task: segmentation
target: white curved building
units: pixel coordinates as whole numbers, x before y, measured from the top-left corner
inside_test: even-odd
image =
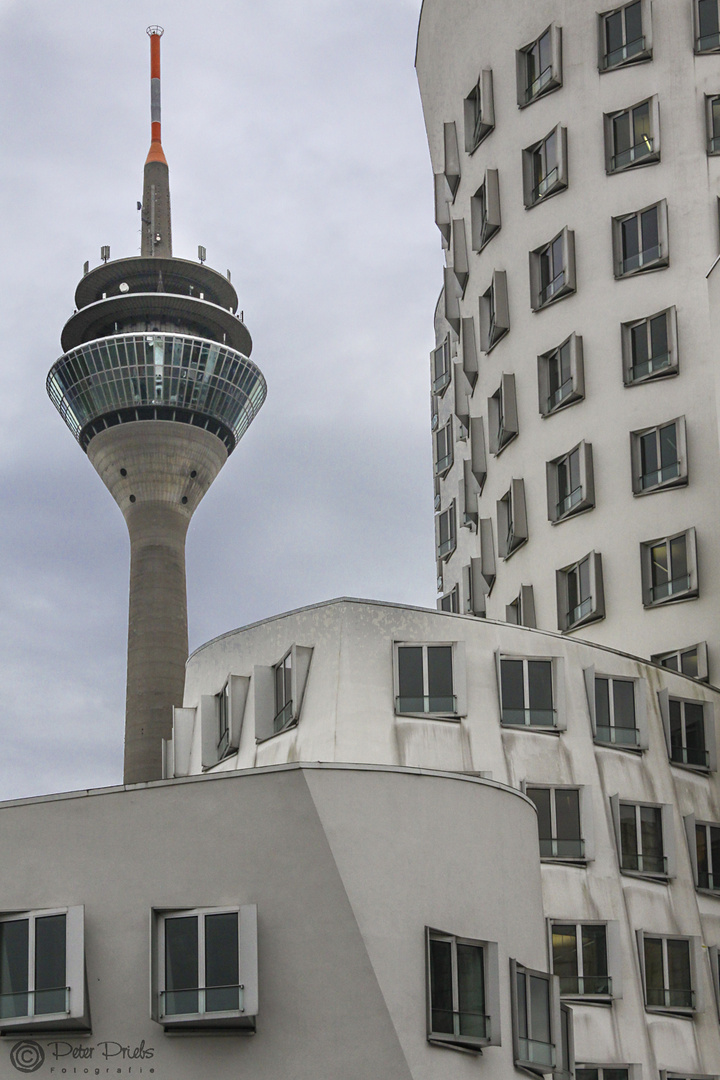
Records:
[[[717,543],[718,502],[717,341],[711,330],[706,277],[719,252],[720,53],[717,0],[635,1],[613,7],[582,0],[481,0],[423,0],[416,62],[435,180],[436,213],[447,261],[436,323],[438,349],[433,356],[433,398],[440,603],[444,608],[560,630],[664,661],[704,679],[718,662],[717,608],[720,597],[720,547]]]

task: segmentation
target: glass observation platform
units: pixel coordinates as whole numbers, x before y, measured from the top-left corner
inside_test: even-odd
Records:
[[[231,453],[263,404],[267,390],[265,379],[259,369],[242,353],[208,339],[168,333],[126,333],[87,342],[63,355],[52,367],[47,378],[47,393],[84,450],[94,435],[107,428],[122,423],[151,419],[172,420],[206,428],[218,436]]]

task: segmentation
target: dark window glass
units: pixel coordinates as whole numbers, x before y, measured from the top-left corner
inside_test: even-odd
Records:
[[[66,1011],[66,916],[62,914],[40,917],[35,920],[35,1014],[45,1014],[61,1012]]]
[[[543,788],[527,788],[526,793],[531,800],[535,803],[538,814],[538,826],[541,849],[544,842],[549,844],[552,840],[552,824],[550,803],[552,794],[551,789]]]
[[[431,1017],[431,1027],[433,1032],[450,1034],[454,1033],[451,942],[431,939],[430,944]]]
[[[660,808],[642,806],[640,810],[640,831],[642,854],[642,866],[638,868],[650,872],[663,872],[665,868],[662,837],[662,821]]]
[[[209,1012],[239,1009],[238,940],[238,916],[236,912],[206,915],[204,920],[205,926],[205,975],[206,997],[205,1009]]]
[[[679,1007],[692,1007],[692,987],[689,946],[689,941],[670,939],[667,942],[669,1005]]]
[[[535,1042],[550,1044],[551,1040],[549,987],[549,980],[530,974],[529,980],[530,1032],[530,1038]]]
[[[188,916],[165,919],[165,993],[164,1012],[168,1015],[173,1015],[198,1012],[198,920],[196,916]]]
[[[479,1038],[486,1037],[483,947],[457,942],[457,953],[459,1013],[459,1034]]]
[[[575,925],[566,925],[554,924],[552,928],[553,973],[559,977],[561,994],[577,994],[579,972],[577,942],[577,929]]]
[[[29,1015],[28,983],[29,920],[25,919],[0,922],[0,1018],[9,1018],[19,1016]]]
[[[410,699],[422,699],[424,694],[423,681],[423,651],[421,646],[404,646],[398,649],[398,663],[399,697]],[[419,709],[410,711],[423,711]]]
[[[718,5],[717,0],[699,0],[698,5],[699,36],[698,47],[701,50],[716,48],[720,42],[720,29],[718,17]]]
[[[572,843],[580,840],[580,824],[579,791],[575,789],[562,789],[555,789],[556,812],[557,818],[557,833],[558,841],[567,841]]]
[[[529,706],[531,713],[531,722],[534,713],[546,724],[552,724],[553,706],[552,667],[551,661],[539,660],[528,660],[528,669]]]
[[[616,728],[630,729],[635,730],[635,713],[634,682],[626,680],[613,679],[614,717]]]
[[[697,649],[693,649],[682,652],[680,657],[682,673],[695,678],[699,677],[698,654]]]
[[[441,711],[453,708],[452,699],[453,695],[452,646],[428,646],[427,653],[428,675],[428,692],[431,700],[430,711]]]
[[[548,408],[552,408],[561,402],[573,390],[572,374],[570,358],[570,344],[568,340],[549,358],[548,365],[549,395]]]

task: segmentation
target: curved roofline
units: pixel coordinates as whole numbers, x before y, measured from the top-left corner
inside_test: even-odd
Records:
[[[568,635],[561,632],[521,626],[498,620],[442,611],[438,609],[387,601],[341,596],[329,600],[307,605],[285,612],[279,613],[223,633],[194,649],[187,658],[186,665],[196,656],[204,650],[225,639],[271,622],[330,606],[341,604],[351,604],[384,607],[431,614],[440,618],[459,620],[485,625],[509,627],[514,631],[575,643],[628,659],[686,679],[696,686],[705,686],[719,693],[720,688],[708,682],[701,682],[691,676],[664,667],[646,658],[586,639]]]

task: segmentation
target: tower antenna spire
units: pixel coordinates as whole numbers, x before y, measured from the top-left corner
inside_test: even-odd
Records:
[[[164,31],[160,26],[152,25],[147,28],[147,33],[150,38],[151,58],[151,145],[145,162],[142,211],[142,239],[141,256],[152,256],[171,257],[172,253],[169,178],[169,172],[161,141],[161,92],[160,69],[160,39]]]

